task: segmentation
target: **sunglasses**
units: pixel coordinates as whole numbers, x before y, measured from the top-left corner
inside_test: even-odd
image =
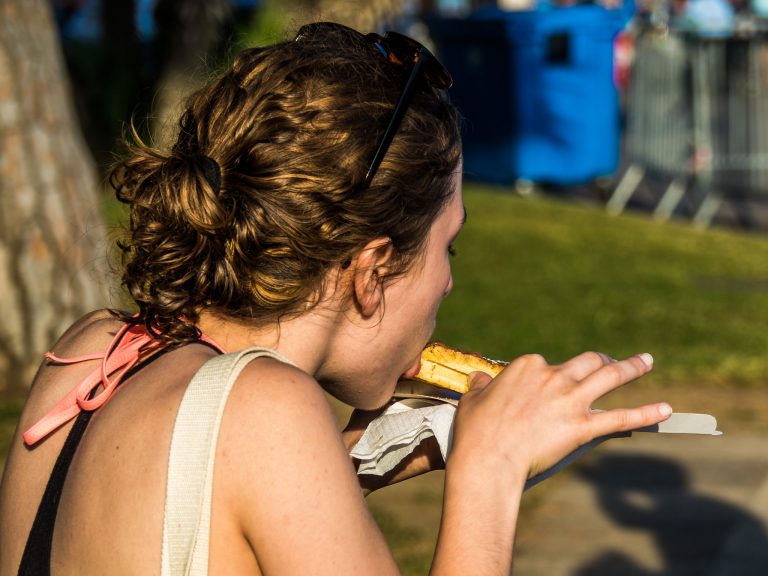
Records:
[[[448,71],[425,46],[410,37],[388,30],[383,36],[376,33],[365,34],[364,38],[371,43],[376,52],[395,65],[410,70],[410,74],[398,99],[387,127],[367,171],[364,182],[365,187],[369,186],[379,167],[398,129],[421,78],[435,88],[445,90],[451,87],[452,79]],[[302,27],[297,34],[296,40],[325,29],[346,30],[356,34],[360,34],[349,27],[333,23],[314,23]]]

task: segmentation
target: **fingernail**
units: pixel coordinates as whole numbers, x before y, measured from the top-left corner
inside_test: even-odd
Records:
[[[659,405],[658,410],[661,415],[665,417],[667,417],[671,415],[673,410],[672,411],[672,407],[668,404],[664,403],[664,404]]]
[[[649,367],[652,367],[654,362],[652,355],[648,353],[643,353],[639,355],[640,359]]]

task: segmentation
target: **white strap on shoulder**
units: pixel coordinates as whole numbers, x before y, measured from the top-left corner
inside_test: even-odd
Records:
[[[208,562],[212,492],[217,439],[224,409],[230,391],[241,371],[252,359],[265,356],[293,365],[289,360],[270,349],[252,347],[233,353],[215,357],[205,363],[195,375],[188,386],[181,402],[174,426],[170,450],[164,516],[161,568],[161,576],[202,576],[208,574]]]

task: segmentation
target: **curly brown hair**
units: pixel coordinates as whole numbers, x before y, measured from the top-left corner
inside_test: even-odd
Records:
[[[123,253],[123,282],[140,311],[130,322],[144,324],[157,338],[178,342],[197,338],[198,311],[208,308],[230,317],[268,323],[298,312],[317,301],[330,268],[348,263],[356,252],[376,237],[390,237],[396,258],[395,274],[404,272],[421,252],[430,228],[450,196],[460,155],[459,113],[442,92],[424,83],[415,95],[371,186],[364,185],[366,171],[407,77],[407,71],[381,57],[363,35],[341,26],[322,29],[323,33],[242,52],[224,74],[192,95],[181,118],[178,140],[169,153],[146,146],[138,139],[128,145],[129,154],[114,167],[109,177],[119,200],[130,205],[130,223],[126,240],[118,244]]]

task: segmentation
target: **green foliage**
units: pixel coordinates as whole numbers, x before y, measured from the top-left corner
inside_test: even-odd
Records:
[[[373,505],[370,509],[390,548],[401,572],[404,576],[429,574],[430,568],[434,551],[430,529],[420,529],[404,523],[398,516],[388,511],[386,507]],[[438,497],[442,498],[441,491]]]
[[[458,256],[454,264],[455,290],[441,308],[436,338],[466,349],[507,360],[528,352],[542,353],[550,362],[561,362],[585,350],[596,349],[618,358],[645,351],[653,353],[657,364],[651,380],[665,383],[761,384],[768,371],[768,239],[725,230],[698,230],[682,224],[661,224],[642,217],[627,215],[612,217],[596,209],[541,199],[524,199],[472,184],[464,189],[469,220],[457,243]]]
[[[240,48],[255,46],[265,46],[285,40],[287,30],[290,24],[290,19],[287,15],[286,4],[296,4],[292,0],[288,2],[284,0],[265,0],[253,19],[249,22],[242,23],[239,27],[238,44]]]

